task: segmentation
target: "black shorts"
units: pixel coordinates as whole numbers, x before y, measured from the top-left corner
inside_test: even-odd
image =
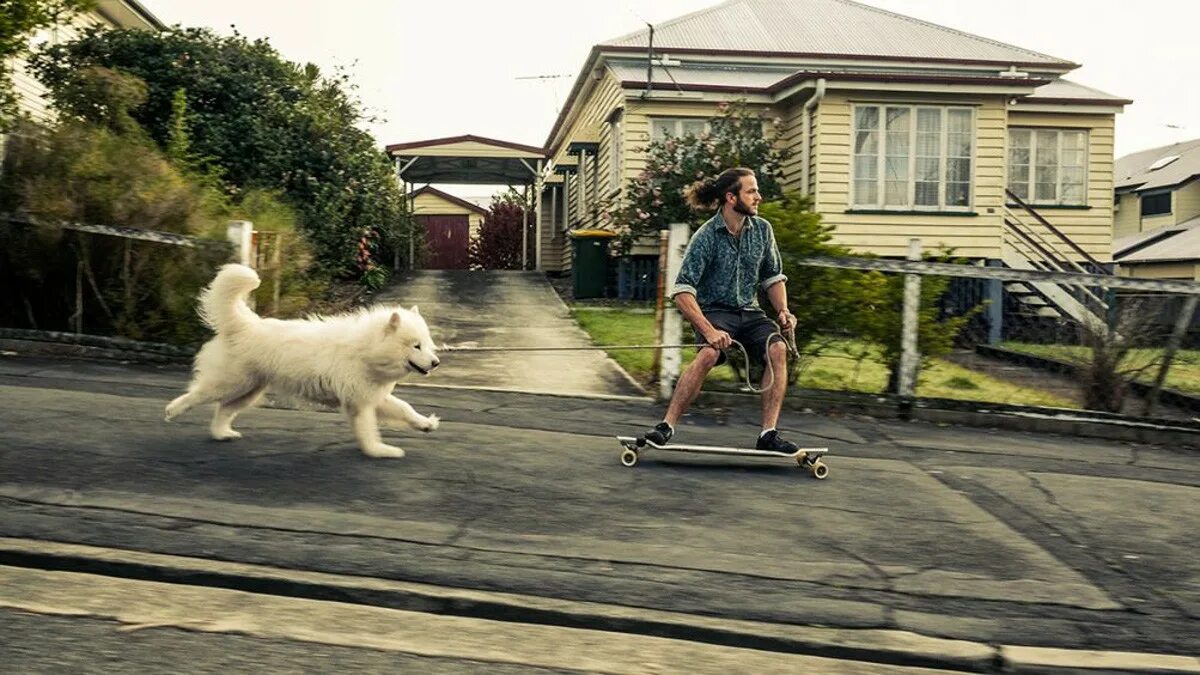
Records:
[[[782,342],[783,338],[776,323],[767,317],[761,309],[755,308],[735,311],[713,310],[704,313],[705,318],[716,328],[729,333],[732,338],[744,346],[749,357],[761,364],[766,362],[766,350],[769,343],[778,341]],[[708,343],[699,332],[695,330],[695,344],[700,348]],[[726,360],[726,355],[722,352],[716,365],[723,364]]]

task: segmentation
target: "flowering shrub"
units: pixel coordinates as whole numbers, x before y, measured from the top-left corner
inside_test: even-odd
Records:
[[[524,198],[512,188],[506,192],[495,195],[476,236],[469,243],[469,262],[471,269],[520,269],[522,264],[522,245],[524,241],[524,229],[527,225],[527,210]]]
[[[729,167],[746,167],[755,170],[764,201],[782,196],[781,182],[782,166],[791,153],[777,144],[781,126],[778,120],[769,120],[749,110],[743,101],[718,105],[718,116],[710,120],[711,132],[698,137],[691,134],[653,142],[646,146],[646,168],[627,184],[623,200],[606,211],[607,225],[618,235],[610,249],[616,255],[626,254],[638,238],[651,235],[675,222],[694,222],[698,216],[685,202],[683,191],[690,184],[707,176],[714,176]]]

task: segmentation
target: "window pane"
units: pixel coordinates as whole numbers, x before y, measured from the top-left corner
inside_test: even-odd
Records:
[[[858,180],[874,180],[877,176],[877,172],[878,164],[876,155],[857,155],[855,158],[854,178]]]
[[[1057,198],[1057,183],[1036,182],[1035,187],[1035,201],[1040,202],[1054,202]]]
[[[908,175],[908,157],[896,157],[888,156],[885,160],[885,180],[902,180],[907,181]]]
[[[970,159],[951,158],[947,160],[947,182],[969,182],[970,178]]]
[[[704,135],[705,129],[705,122],[702,120],[683,120],[682,125],[682,135],[692,135],[698,137]]]
[[[1085,149],[1085,132],[1077,131],[1064,131],[1061,135],[1063,149]]]
[[[878,194],[877,183],[874,181],[859,181],[855,180],[855,205],[867,205],[869,206],[878,204]]]
[[[917,114],[917,131],[925,133],[935,133],[940,135],[941,127],[941,109],[935,108],[919,108]]]
[[[890,206],[904,206],[908,205],[908,181],[886,181],[885,186],[885,205]]]
[[[938,194],[938,182],[917,182],[915,185],[915,204],[921,206],[937,206],[939,197]]]
[[[1030,175],[1030,170],[1028,165],[1011,165],[1009,173],[1010,177],[1010,189],[1013,184],[1021,184],[1028,183]]]
[[[859,130],[875,130],[879,128],[879,109],[875,107],[860,106],[855,108],[855,128]]]
[[[965,206],[969,205],[969,183],[947,183],[946,188],[946,205],[951,206]]]
[[[972,125],[973,112],[969,109],[953,108],[947,110],[948,119],[947,128],[950,133],[965,133],[970,134],[973,132]]]
[[[1019,183],[1015,183],[1010,186],[1010,190],[1019,198],[1023,201],[1027,201],[1029,198],[1028,182],[1021,182]]]
[[[1028,148],[1017,148],[1010,148],[1009,155],[1009,162],[1012,167],[1024,165],[1027,169],[1029,163],[1030,157]]]
[[[970,157],[971,153],[971,136],[964,134],[949,134],[947,141],[948,142],[947,155],[953,157]]]
[[[887,118],[886,129],[889,131],[902,131],[907,133],[910,129],[911,120],[910,113],[910,109],[906,107],[889,107],[887,110]]]
[[[663,140],[669,135],[674,135],[674,120],[653,119],[651,123],[651,135],[652,141],[659,141]]]
[[[940,179],[940,160],[935,157],[931,158],[918,158],[916,161],[916,180],[937,183]]]
[[[1085,152],[1080,149],[1064,149],[1061,154],[1063,167],[1081,167],[1085,166]]]
[[[1010,148],[1019,148],[1028,149],[1030,145],[1031,134],[1029,130],[1021,129],[1012,129],[1010,132]]]
[[[871,131],[859,131],[856,133],[855,146],[855,154],[878,154],[878,136],[877,132]]]
[[[1044,166],[1052,166],[1057,165],[1058,157],[1058,134],[1054,131],[1038,131],[1036,135],[1036,164]]]
[[[1070,183],[1064,182],[1062,188],[1062,203],[1066,204],[1081,205],[1086,203],[1084,195],[1083,183]]]

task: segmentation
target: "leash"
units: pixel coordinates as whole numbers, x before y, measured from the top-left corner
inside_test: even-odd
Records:
[[[684,344],[657,344],[562,346],[508,347],[487,347],[443,345],[438,351],[444,353],[526,352],[585,351],[601,350],[605,351],[655,349],[677,349],[698,347],[696,343]],[[774,386],[775,378],[773,368],[764,368],[770,375],[770,383],[763,388],[757,388],[750,382],[750,358],[744,345],[736,340],[731,340],[731,348],[735,347],[741,351],[747,365],[744,383],[751,392],[760,393]],[[795,346],[793,330],[785,335],[775,331],[765,339],[764,350],[765,354],[772,338],[778,335],[783,339],[793,357],[799,360],[800,354]]]

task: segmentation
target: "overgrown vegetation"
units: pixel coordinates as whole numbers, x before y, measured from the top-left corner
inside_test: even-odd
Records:
[[[211,177],[231,199],[255,189],[277,192],[297,212],[297,224],[312,246],[315,262],[325,274],[356,277],[371,271],[378,263],[360,258],[361,244],[374,254],[380,240],[399,239],[393,230],[412,226],[390,164],[371,137],[357,126],[367,118],[352,95],[353,86],[344,72],[328,78],[314,66],[288,62],[265,40],[249,40],[242,36],[220,37],[206,29],[182,28],[161,33],[95,28],[71,42],[47,48],[32,58],[32,70],[48,85],[54,105],[65,117],[107,126],[126,124],[109,105],[105,80],[144,83],[144,101],[126,108],[129,118],[172,157]]]
[[[77,13],[92,8],[96,0],[0,0],[0,64],[5,64],[0,70],[0,132],[8,130],[17,118],[17,98],[13,89],[9,64],[10,60],[23,57],[29,53],[31,39],[37,32],[66,22]]]

